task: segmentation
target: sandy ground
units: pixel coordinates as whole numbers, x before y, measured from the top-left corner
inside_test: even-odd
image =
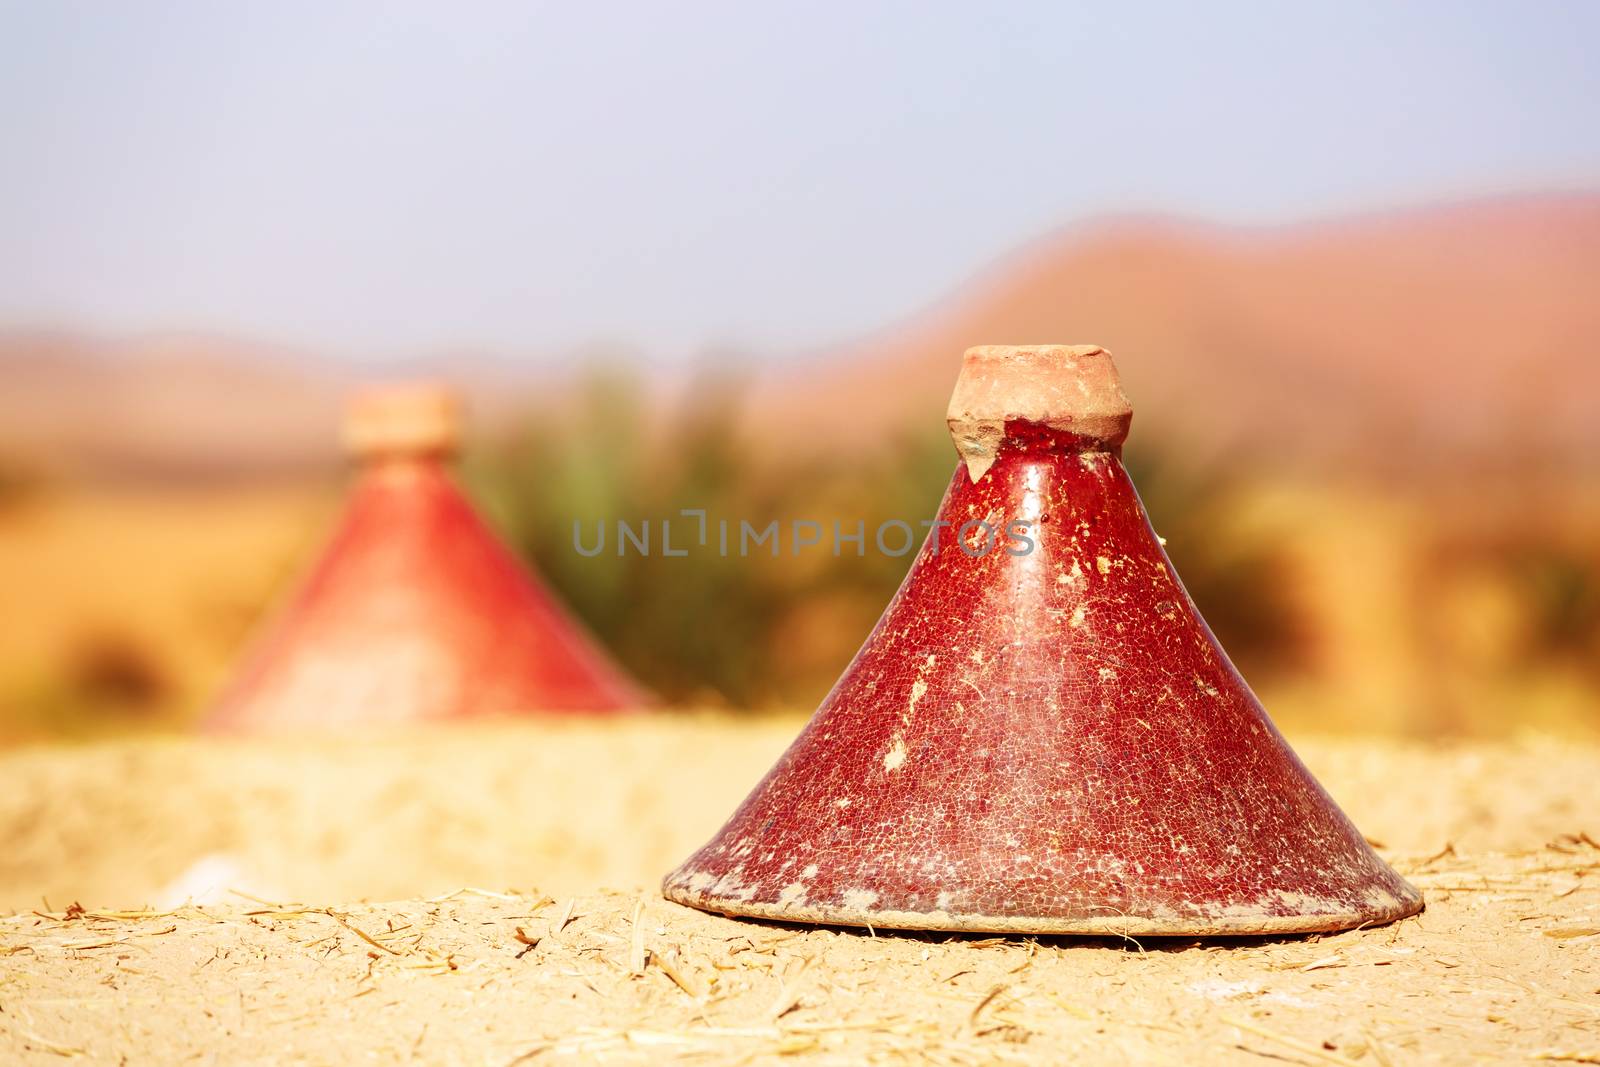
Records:
[[[1307,761],[1370,837],[1428,894],[1425,914],[1391,927],[1316,938],[1208,943],[954,938],[795,928],[701,915],[657,898],[658,877],[712,831],[793,734],[798,721],[701,718],[640,719],[618,724],[512,726],[367,739],[213,741],[171,738],[0,753],[0,902],[16,912],[0,920],[0,1062],[421,1062],[485,1064],[524,1062],[898,1062],[1325,1063],[1600,1062],[1600,751],[1547,740],[1441,747],[1353,739],[1293,738]]]

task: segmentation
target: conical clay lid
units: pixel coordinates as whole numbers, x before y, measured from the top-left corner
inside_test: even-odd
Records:
[[[356,398],[345,424],[345,437],[360,466],[342,518],[323,553],[273,624],[269,626],[208,718],[208,727],[232,730],[272,730],[396,724],[531,712],[606,712],[641,706],[645,697],[484,523],[453,481],[446,465],[456,448],[456,409],[451,395],[432,387],[393,387]]]
[[[1197,613],[1153,531],[1119,457],[1131,416],[1109,354],[1092,346],[992,347],[968,351],[948,416],[960,458],[932,532],[877,626],[801,735],[716,836],[666,879],[663,892],[673,901],[729,915],[892,928],[1035,933],[1194,935],[1328,931],[1399,919],[1421,909],[1421,896],[1380,859],[1290,749]]]

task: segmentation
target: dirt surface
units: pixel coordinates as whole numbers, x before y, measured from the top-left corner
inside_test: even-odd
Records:
[[[795,732],[796,720],[654,719],[615,724],[514,726],[364,740],[219,741],[166,739],[24,749],[0,755],[0,899],[17,913],[0,919],[0,1062],[440,1062],[765,1062],[787,1057],[816,1062],[1444,1063],[1530,1061],[1600,1062],[1600,827],[1594,826],[1600,751],[1535,739],[1512,744],[1428,747],[1355,739],[1293,738],[1312,768],[1385,854],[1428,896],[1424,914],[1390,927],[1315,938],[1213,942],[947,937],[796,928],[703,915],[658,899],[658,876],[710,833]]]

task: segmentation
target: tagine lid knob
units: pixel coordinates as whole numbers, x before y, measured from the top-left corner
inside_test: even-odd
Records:
[[[974,481],[982,478],[996,458],[1008,422],[1032,423],[1076,435],[1092,446],[1112,448],[1120,445],[1127,436],[1132,414],[1110,352],[1098,345],[987,345],[968,348],[947,412],[947,423],[956,448]]]
[[[450,457],[458,451],[460,441],[461,405],[457,393],[442,384],[429,382],[407,382],[367,387],[356,392],[347,404],[342,430],[344,445],[350,454],[359,459],[422,457]]]

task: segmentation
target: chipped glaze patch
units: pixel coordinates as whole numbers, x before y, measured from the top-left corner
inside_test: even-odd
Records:
[[[1031,933],[1224,934],[1328,931],[1391,921],[1420,910],[1421,896],[1381,860],[1297,759],[1202,622],[1169,566],[1115,450],[1097,447],[1092,463],[1081,459],[1082,439],[1038,426],[1010,424],[982,479],[957,468],[940,509],[941,520],[994,511],[1037,519],[1035,551],[1026,556],[923,551],[856,657],[795,743],[711,842],[665,880],[664,893],[677,902],[727,914],[891,928]],[[771,855],[808,864],[799,882]],[[743,842],[758,842],[757,854],[737,854]]]

